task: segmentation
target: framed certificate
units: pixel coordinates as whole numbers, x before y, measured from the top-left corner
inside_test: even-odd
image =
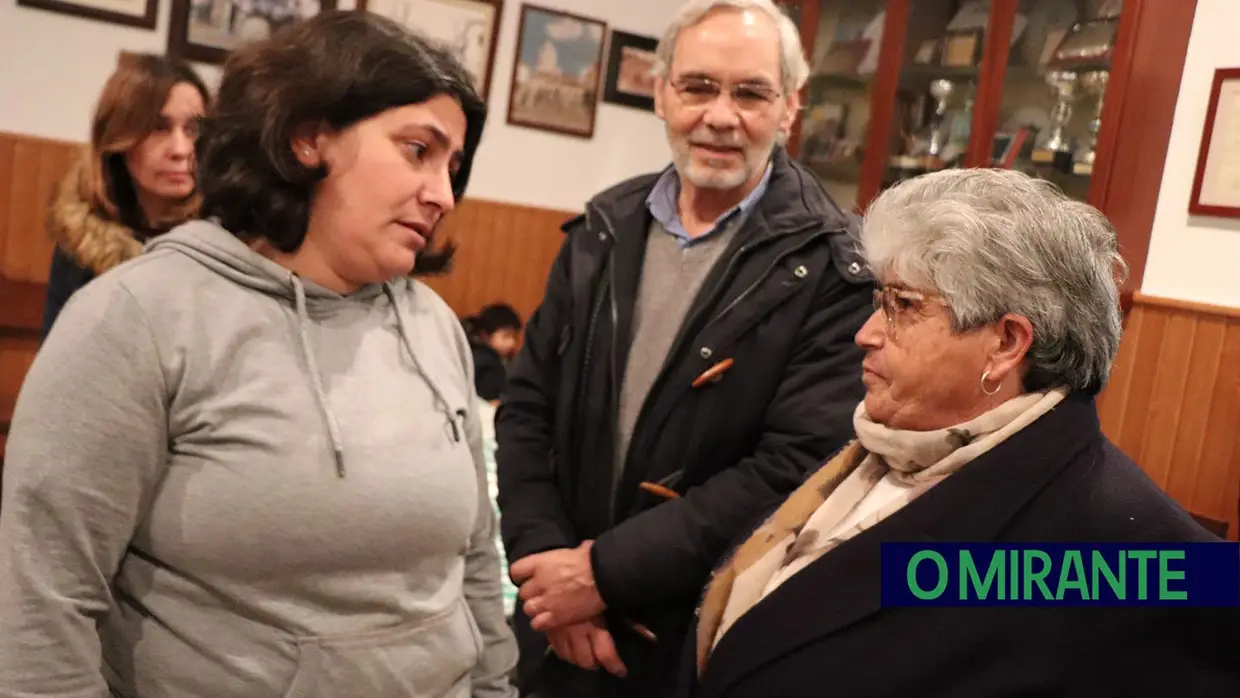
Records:
[[[1240,218],[1240,68],[1216,69],[1208,107],[1188,211],[1192,214]]]

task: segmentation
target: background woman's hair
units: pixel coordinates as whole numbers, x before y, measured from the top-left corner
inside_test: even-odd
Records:
[[[172,213],[171,221],[146,221],[138,203],[137,192],[125,161],[125,155],[163,125],[162,111],[173,88],[183,83],[193,86],[200,94],[205,106],[210,100],[209,91],[202,80],[188,64],[173,58],[150,54],[121,53],[116,69],[105,84],[99,99],[92,122],[90,166],[85,170],[78,184],[80,197],[98,214],[139,231],[192,217],[197,211],[199,202],[196,192]]]
[[[501,303],[486,306],[475,315],[463,319],[462,323],[468,336],[472,339],[479,339],[503,329],[511,329],[518,332],[523,328],[523,323],[519,314],[511,305]]]
[[[306,167],[295,157],[292,142],[297,128],[320,123],[339,131],[395,107],[423,103],[442,94],[459,101],[466,118],[464,157],[451,185],[458,201],[463,194],[486,117],[486,105],[473,89],[470,74],[449,52],[386,18],[364,11],[329,11],[279,30],[270,39],[235,50],[227,61],[214,110],[205,118],[198,142],[198,162],[203,200],[202,216],[218,218],[222,226],[246,240],[263,239],[284,252],[294,252],[303,243],[316,184],[327,176],[326,166]],[[434,273],[446,269],[455,248],[446,244],[418,254],[414,273]]]
[[[1063,385],[1094,395],[1106,384],[1122,335],[1118,287],[1128,268],[1119,254],[1116,230],[1101,212],[1086,203],[1070,199],[1052,183],[1008,169],[956,169],[915,177],[884,191],[867,209],[862,234],[863,255],[880,281],[893,276],[915,288],[939,292],[948,303],[954,332],[967,331],[996,321],[1009,312],[1028,318],[1035,333],[1027,357],[1030,368],[1024,382],[1027,391]]]

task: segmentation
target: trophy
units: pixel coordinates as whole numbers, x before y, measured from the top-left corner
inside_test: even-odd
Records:
[[[1070,168],[1072,156],[1072,143],[1066,132],[1068,123],[1072,115],[1072,104],[1075,99],[1078,82],[1077,73],[1069,70],[1055,70],[1047,73],[1046,82],[1054,92],[1056,100],[1050,114],[1050,129],[1032,153],[1032,162],[1039,164],[1050,164],[1059,169],[1066,171]]]
[[[940,158],[949,140],[950,132],[946,126],[948,105],[956,87],[950,80],[941,79],[931,81],[929,89],[931,96],[936,99],[935,109],[929,125],[928,144],[926,151],[926,155],[932,158]]]
[[[1094,107],[1093,116],[1087,125],[1088,136],[1075,153],[1072,172],[1075,174],[1088,175],[1092,173],[1096,155],[1097,138],[1101,123],[1101,119],[1105,94],[1109,81],[1109,70],[1093,70],[1080,74],[1080,85],[1085,94],[1093,101]]]

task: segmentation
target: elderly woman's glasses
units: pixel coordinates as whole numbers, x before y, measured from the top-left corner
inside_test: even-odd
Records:
[[[874,290],[873,295],[874,310],[882,310],[889,332],[894,332],[900,319],[920,310],[927,302],[941,298],[934,294],[928,294],[896,286],[885,286]]]
[[[724,86],[715,80],[702,76],[684,76],[670,82],[683,104],[690,107],[704,107],[714,102],[725,90]],[[731,86],[727,91],[732,101],[740,111],[750,112],[761,111],[780,97],[782,93],[763,83],[743,82]]]

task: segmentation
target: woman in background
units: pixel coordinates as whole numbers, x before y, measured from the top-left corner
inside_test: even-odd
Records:
[[[204,121],[198,149],[203,217],[157,238],[146,252],[81,289],[39,352],[19,395],[8,442],[0,514],[0,696],[179,698],[511,698],[516,647],[503,615],[495,534],[467,339],[449,306],[410,274],[441,268],[452,249],[430,246],[436,227],[463,194],[487,113],[468,73],[449,53],[371,12],[326,12],[233,52],[226,63],[216,105]]]
[[[506,381],[507,364],[516,354],[520,345],[520,335],[523,325],[520,315],[509,305],[500,303],[487,306],[476,315],[467,318],[463,321],[470,343],[475,369],[475,385],[478,396],[494,404],[499,398]]]
[[[195,195],[194,147],[200,117],[209,101],[209,93],[200,77],[186,63],[155,55],[122,53],[117,68],[105,84],[93,117],[90,145],[59,185],[48,215],[48,231],[56,244],[50,270],[42,330],[45,337],[70,296],[96,276],[139,254],[145,241],[196,215],[199,201]]]
[[[1052,184],[1009,170],[956,169],[911,179],[886,190],[869,206],[862,231],[863,254],[883,287],[875,292],[875,311],[856,336],[867,355],[863,366],[866,395],[853,416],[857,440],[805,482],[713,577],[698,617],[696,673],[688,683],[697,698],[860,696],[870,698],[1000,696],[1240,697],[1240,609],[1173,607],[904,607],[883,605],[880,546],[887,542],[1066,543],[1183,543],[1216,541],[1101,433],[1094,400],[1107,381],[1122,336],[1117,277],[1123,269],[1114,228],[1094,207],[1069,199]]]

